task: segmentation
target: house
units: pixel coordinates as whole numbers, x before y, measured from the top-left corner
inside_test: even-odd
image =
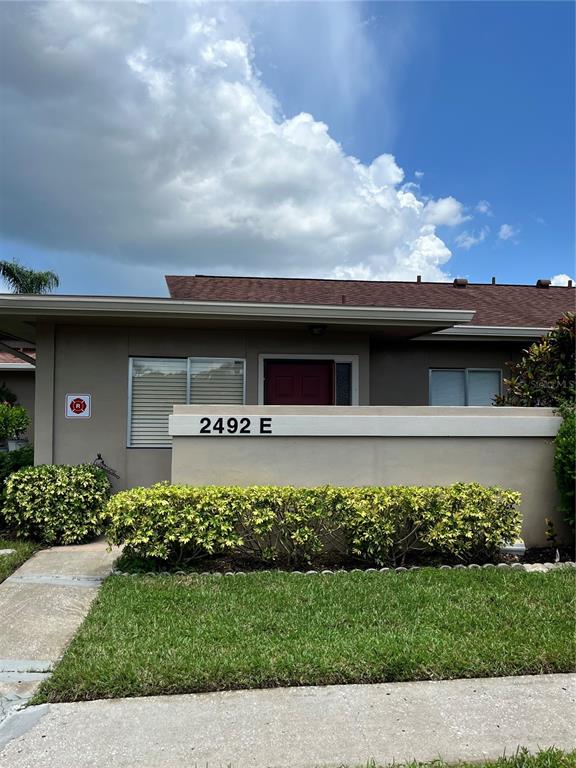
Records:
[[[92,460],[98,452],[120,474],[120,486],[145,485],[171,477],[171,439],[167,422],[174,405],[327,407],[382,406],[489,406],[502,389],[507,362],[518,360],[524,348],[547,332],[566,311],[574,310],[574,288],[553,286],[543,279],[532,285],[471,284],[460,278],[451,283],[399,282],[204,276],[167,276],[169,298],[105,296],[7,295],[0,296],[0,329],[5,337],[36,348],[35,449],[37,463],[75,463]]]
[[[35,392],[35,349],[28,344],[23,344],[8,338],[0,341],[0,386],[4,385],[16,396],[18,404],[22,405],[26,409],[31,420],[30,425],[25,435],[29,440],[33,441],[33,427]]]

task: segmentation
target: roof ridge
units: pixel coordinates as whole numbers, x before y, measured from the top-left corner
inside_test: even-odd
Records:
[[[438,285],[453,286],[453,280],[440,281],[394,280],[380,280],[336,278],[298,277],[245,275],[214,275],[198,274],[190,275],[165,275],[165,280],[171,278],[191,280],[197,278],[223,280],[255,280],[280,281],[334,283],[365,284],[376,285],[380,284],[387,285]],[[468,282],[467,287],[474,286],[495,288],[504,287],[539,288],[536,283],[496,283]],[[574,286],[562,285],[551,285],[547,288],[574,288]]]

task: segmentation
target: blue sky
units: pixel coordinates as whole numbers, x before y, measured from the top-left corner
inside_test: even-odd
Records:
[[[63,276],[61,292],[163,294],[162,273],[276,274],[409,279],[421,272],[426,280],[465,276],[474,281],[525,282],[560,274],[574,275],[574,4],[567,2],[286,3],[209,6],[200,15],[177,17],[171,3],[156,7],[154,19],[98,8],[93,19],[46,4],[39,17],[10,9],[6,31],[19,45],[9,46],[3,68],[5,160],[0,167],[2,254],[35,266],[55,268]],[[60,54],[42,59],[49,42]],[[194,33],[182,38],[182,17]],[[37,54],[38,35],[45,35],[47,45]],[[25,50],[37,46],[31,63]],[[154,31],[162,21],[162,41]],[[145,86],[149,104],[137,89]]]

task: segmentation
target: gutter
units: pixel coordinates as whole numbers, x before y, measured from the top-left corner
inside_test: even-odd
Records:
[[[503,340],[510,339],[538,339],[548,334],[553,328],[549,327],[501,326],[477,326],[471,325],[461,326],[457,326],[439,330],[427,335],[418,337],[417,341],[426,340],[432,341],[436,340],[459,339],[481,340],[488,339],[499,339]]]
[[[230,302],[205,302],[159,298],[120,297],[37,296],[8,294],[0,297],[0,313],[9,313],[11,317],[25,316],[29,318],[85,317],[100,318],[163,318],[226,319],[281,320],[287,322],[323,321],[336,324],[407,325],[421,326],[440,325],[450,326],[470,322],[475,315],[475,310],[457,310],[381,307],[366,307],[331,305],[275,304]]]

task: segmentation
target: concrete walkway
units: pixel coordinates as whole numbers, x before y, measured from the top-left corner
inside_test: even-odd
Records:
[[[100,540],[90,544],[51,548],[38,552],[0,585],[0,733],[3,721],[28,701],[42,680],[48,675],[87,613],[101,582],[110,572],[119,551],[109,552],[104,541]]]
[[[31,707],[10,719],[10,733],[3,732],[4,749],[0,743],[0,765],[15,768],[265,768],[314,768],[320,766],[360,766],[372,758],[379,764],[415,759],[426,762],[441,757],[448,761],[488,759],[514,753],[520,745],[534,751],[547,746],[575,749],[576,675],[552,675],[431,682],[292,688],[101,701]]]

